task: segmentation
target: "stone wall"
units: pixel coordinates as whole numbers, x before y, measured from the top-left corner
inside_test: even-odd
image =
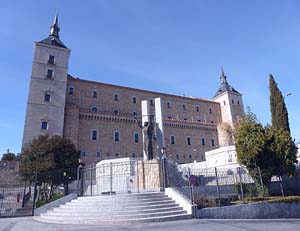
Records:
[[[73,95],[67,94],[66,115],[64,133],[67,136],[74,142],[79,150],[83,151],[87,154],[83,159],[88,164],[105,159],[128,157],[142,157],[142,133],[141,129],[134,118],[133,113],[137,113],[138,119],[141,114],[141,101],[146,99],[149,100],[158,97],[162,98],[163,121],[165,130],[166,153],[169,158],[181,163],[193,162],[194,160],[201,161],[205,160],[205,152],[218,147],[218,140],[217,125],[221,118],[220,104],[213,101],[189,97],[178,96],[119,86],[77,79],[70,77],[68,79],[68,90],[71,86],[74,90]],[[91,131],[94,129],[98,131],[98,140],[91,140]],[[115,143],[114,139],[114,131],[120,131],[120,141]],[[139,139],[138,143],[134,142],[134,133],[138,133]],[[149,105],[150,113],[154,112],[154,105]],[[175,136],[175,143],[171,144],[171,136]],[[191,144],[187,144],[187,137],[191,138]],[[97,91],[97,97],[93,97],[93,91]],[[118,100],[114,100],[114,94],[118,94]],[[69,109],[69,107],[74,107],[78,108],[78,112],[73,109]],[[205,144],[202,145],[201,138],[205,138]],[[118,113],[114,114],[114,109],[118,109]],[[97,158],[97,151],[101,154]],[[212,144],[212,138],[214,141],[214,147]],[[154,151],[156,154],[156,149],[154,144]],[[132,100],[134,96],[136,101]],[[79,120],[75,119],[76,115]]]
[[[242,205],[228,206],[217,208],[211,208],[199,209],[197,212],[197,217],[201,219],[263,219],[286,218],[300,218],[300,202],[296,202],[284,203],[275,202],[273,203],[257,203]]]

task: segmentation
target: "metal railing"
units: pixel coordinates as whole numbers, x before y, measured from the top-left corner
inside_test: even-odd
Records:
[[[200,207],[208,207],[223,206],[238,203],[244,203],[253,200],[263,200],[268,196],[275,196],[300,195],[300,184],[299,176],[287,177],[285,176],[281,178],[277,177],[273,177],[270,183],[266,186],[262,181],[262,174],[259,168],[254,169],[252,174],[256,175],[256,182],[247,169],[242,167],[230,169],[210,168],[191,168],[187,166],[182,167],[170,161],[167,161],[166,173],[167,183],[167,187],[172,187],[189,200],[192,204],[196,204]]]
[[[126,161],[112,162],[100,163],[96,165],[93,165],[80,169],[80,180],[78,184],[80,195],[85,196],[111,194],[134,193],[146,192],[155,191],[159,191],[162,186],[161,182],[162,180],[160,172],[161,165],[159,161],[144,161],[136,159],[135,160]]]

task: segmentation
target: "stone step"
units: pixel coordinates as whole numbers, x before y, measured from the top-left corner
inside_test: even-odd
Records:
[[[89,206],[93,207],[97,207],[101,206],[106,207],[110,207],[123,205],[124,207],[128,206],[149,205],[161,204],[172,203],[176,203],[169,198],[167,199],[166,199],[158,201],[133,201],[131,202],[125,201],[122,203],[117,203],[105,202],[101,203],[93,202],[95,203],[89,202],[78,202],[76,203],[72,202],[68,202],[64,205],[66,206],[77,207],[85,207]]]
[[[86,219],[67,219],[51,220],[47,218],[43,218],[39,216],[34,218],[35,220],[48,223],[70,224],[84,224],[88,225],[99,224],[106,224],[104,225],[113,224],[136,223],[157,222],[168,221],[186,219],[191,219],[193,215],[185,214],[182,214],[178,215],[161,216],[155,217],[142,218],[124,219],[100,219],[96,218]]]
[[[43,214],[41,214],[41,217],[47,217],[47,218],[56,220],[57,219],[70,219],[68,218],[75,219],[90,219],[94,218],[103,219],[123,219],[142,218],[163,216],[186,214],[186,212],[182,210],[168,210],[166,211],[155,212],[141,213],[137,212],[137,213],[108,213],[75,213],[63,214],[55,212],[50,212]]]
[[[84,197],[79,198],[66,203],[35,218],[40,221],[53,223],[70,224],[108,224],[125,223],[146,222],[165,221],[192,218],[175,201],[161,193],[148,193],[146,194],[113,195],[111,195]]]
[[[179,206],[179,205],[173,202],[171,203],[162,204],[148,205],[133,206],[129,206],[123,207],[125,206],[114,207],[110,207],[111,210],[120,209],[120,207],[124,210],[141,210],[151,208],[153,209],[158,208],[171,208],[175,206]],[[80,211],[91,211],[91,210],[96,212],[101,211],[103,211],[104,207],[86,207],[86,206],[80,208]],[[74,207],[67,207],[66,205],[62,205],[59,207],[53,209],[56,210],[60,210],[74,211]]]
[[[160,208],[147,208],[141,209],[127,210],[111,210],[107,212],[108,211],[102,210],[94,210],[92,209],[84,211],[71,210],[67,210],[59,208],[55,208],[52,210],[50,210],[46,213],[51,214],[57,214],[64,215],[68,216],[70,214],[76,216],[78,215],[79,216],[83,214],[100,214],[104,212],[107,214],[111,215],[112,214],[120,214],[118,215],[127,214],[138,214],[158,212],[173,211],[182,211],[182,208],[178,206],[171,206],[173,207],[168,206],[170,207]]]
[[[90,204],[103,204],[119,202],[125,203],[123,202],[129,203],[137,201],[142,202],[147,202],[151,201],[155,202],[156,201],[160,201],[165,200],[163,201],[169,200],[173,200],[171,199],[166,196],[164,197],[146,198],[108,198],[110,199],[102,198],[98,198],[94,200],[76,200],[76,199],[69,202],[67,203],[74,203],[81,204],[79,203]]]
[[[147,197],[143,196],[139,196],[135,195],[137,196],[94,196],[90,196],[93,198],[81,197],[77,198],[77,201],[100,201],[107,200],[105,201],[122,200],[134,200],[139,199],[141,200],[152,199],[169,198],[166,195],[148,196]]]
[[[110,197],[138,197],[136,196],[143,197],[148,197],[165,196],[165,194],[161,192],[150,192],[144,193],[144,192],[142,193],[124,193],[108,195],[98,195],[86,196],[78,197],[79,200],[84,199],[89,199],[94,200],[95,198]]]

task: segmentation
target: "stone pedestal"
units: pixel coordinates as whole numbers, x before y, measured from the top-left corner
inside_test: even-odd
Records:
[[[135,193],[145,191],[159,191],[160,187],[160,162],[157,160],[145,160],[133,158],[120,158],[118,159],[104,160],[97,163],[96,168],[95,183],[96,181],[95,190],[94,194],[125,193]]]

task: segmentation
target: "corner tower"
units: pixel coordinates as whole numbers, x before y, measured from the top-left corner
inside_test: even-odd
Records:
[[[231,145],[233,142],[232,134],[228,134],[233,127],[236,121],[244,115],[244,111],[242,99],[242,94],[241,94],[231,86],[229,84],[226,76],[224,72],[223,67],[220,78],[220,86],[218,90],[212,99],[220,104],[221,111],[222,123],[218,125],[219,140],[220,146]]]
[[[27,104],[26,114],[22,145],[23,147],[36,137],[43,134],[49,134],[50,136],[57,135],[63,136],[64,120],[67,82],[68,64],[71,50],[67,48],[59,38],[59,33],[60,29],[58,23],[58,16],[57,14],[50,28],[50,33],[48,37],[41,41],[35,42],[34,53],[34,57],[30,82],[30,86]]]

